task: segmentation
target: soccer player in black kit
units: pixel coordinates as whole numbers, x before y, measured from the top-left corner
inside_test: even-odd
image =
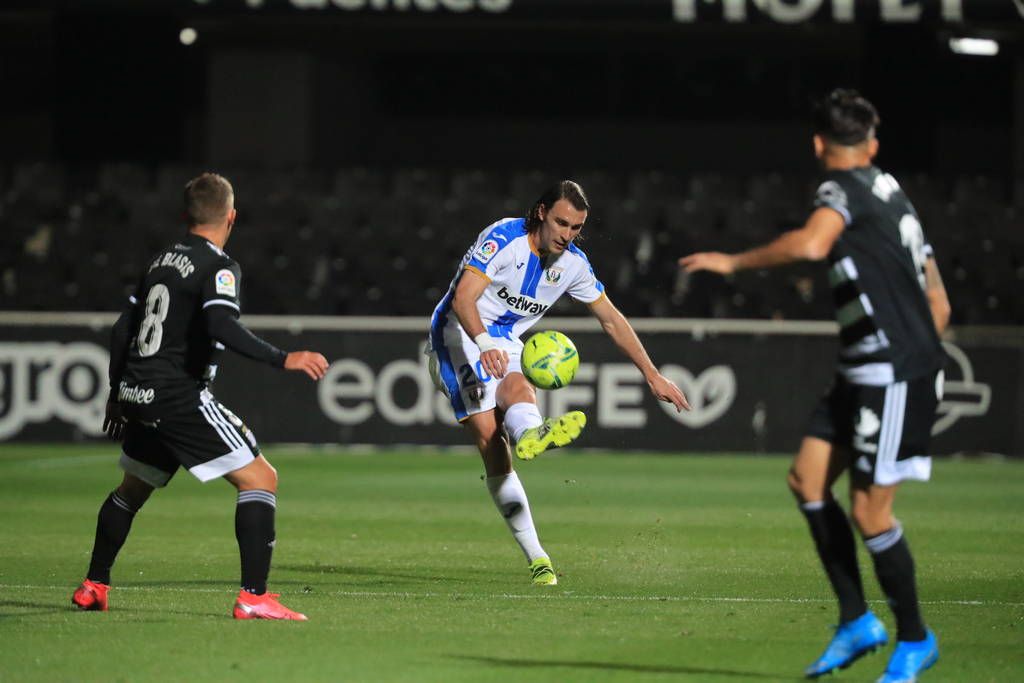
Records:
[[[328,364],[322,355],[308,351],[286,353],[253,335],[239,322],[241,274],[239,265],[223,251],[236,219],[232,185],[221,176],[207,172],[187,183],[184,194],[187,235],[152,258],[142,275],[135,294],[112,329],[109,374],[111,393],[103,429],[114,439],[124,439],[120,464],[125,477],[100,508],[93,551],[86,578],[73,595],[72,602],[83,610],[107,610],[111,568],[129,532],[134,517],[155,488],[164,487],[180,466],[204,482],[223,476],[238,490],[235,527],[241,558],[241,588],[233,609],[234,618],[307,620],[305,616],[282,606],[266,587],[275,537],[277,472],[261,454],[253,433],[209,392],[216,372],[218,353],[226,347],[246,357],[283,369],[304,372],[314,380],[322,379]]]
[[[914,208],[894,178],[871,164],[880,146],[874,134],[880,120],[873,105],[853,90],[835,90],[814,108],[814,149],[826,172],[814,203],[816,207],[803,227],[786,233],[768,244],[739,254],[695,253],[679,260],[688,273],[703,270],[726,274],[745,269],[760,269],[799,261],[827,259],[840,336],[839,360],[834,382],[814,412],[787,480],[808,522],[820,559],[839,601],[839,627],[824,653],[804,671],[810,679],[846,666],[889,641],[884,625],[867,607],[857,561],[854,536],[846,514],[833,497],[831,487],[845,469],[850,472],[852,518],[873,560],[876,574],[896,618],[897,643],[879,683],[912,681],[939,658],[936,636],[922,621],[917,597],[913,559],[902,528],[891,512],[897,487],[903,480],[927,480],[930,476],[929,437],[941,391],[944,355],[939,336],[949,321],[949,303],[931,249]]]

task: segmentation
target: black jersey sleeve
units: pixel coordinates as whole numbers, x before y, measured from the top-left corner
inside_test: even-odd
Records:
[[[205,276],[202,285],[201,294],[202,306],[204,310],[208,310],[212,307],[221,307],[231,309],[240,314],[241,300],[241,273],[239,265],[230,258],[222,257]]]
[[[287,353],[256,336],[238,320],[238,313],[227,306],[218,305],[207,308],[205,312],[208,333],[214,339],[221,342],[228,348],[248,358],[267,363],[279,368],[283,368]]]
[[[821,183],[816,192],[813,204],[815,208],[831,208],[842,216],[846,227],[848,227],[853,223],[855,211],[851,206],[847,190],[838,179],[832,178]]]
[[[120,315],[111,328],[109,352],[108,378],[111,390],[116,392],[127,363],[132,337],[138,328],[142,304],[138,299],[141,288],[137,288],[135,294],[129,297]]]

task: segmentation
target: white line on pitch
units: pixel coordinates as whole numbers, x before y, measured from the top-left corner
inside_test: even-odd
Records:
[[[343,591],[313,591],[313,594],[349,597],[417,599],[415,598],[440,598],[456,600],[491,600],[495,599],[518,600],[561,600],[647,602],[690,602],[768,604],[785,604],[830,603],[835,600],[828,598],[770,598],[711,596],[665,596],[576,594],[571,592],[552,594],[471,594],[427,592],[375,591]],[[116,591],[150,591],[192,593],[233,593],[235,589],[193,588],[154,586],[117,586]],[[1024,607],[1024,603],[1016,602],[973,600],[928,600],[919,602],[924,605],[945,605],[991,607]],[[32,585],[0,584],[0,588],[13,589],[67,590],[72,586]],[[882,599],[868,602],[883,604]]]

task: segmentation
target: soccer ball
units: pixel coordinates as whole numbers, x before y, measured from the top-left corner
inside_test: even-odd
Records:
[[[557,389],[567,385],[572,381],[579,366],[579,355],[572,341],[565,335],[556,331],[545,331],[534,334],[527,340],[522,353],[521,362],[523,373],[532,384],[539,388],[549,390]]]

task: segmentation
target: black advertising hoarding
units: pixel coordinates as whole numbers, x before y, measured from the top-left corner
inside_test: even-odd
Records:
[[[796,449],[809,412],[831,377],[836,342],[829,323],[781,323],[734,321],[634,321],[648,350],[664,374],[678,383],[695,409],[682,415],[652,399],[639,373],[588,319],[543,320],[540,327],[564,330],[574,339],[583,361],[572,385],[543,396],[544,412],[551,414],[579,408],[590,418],[579,447],[686,452],[788,452]],[[223,361],[213,393],[249,424],[261,441],[330,444],[467,444],[444,397],[432,387],[424,354],[427,321],[404,319],[282,319],[254,316],[246,320],[266,338],[284,348],[321,350],[332,363],[328,376],[317,385],[296,373],[285,373],[233,356]],[[111,316],[6,314],[0,318],[0,440],[49,442],[98,438],[106,392],[106,338]],[[1024,427],[1017,417],[1024,412],[1024,344],[961,333],[968,341],[947,344],[946,389],[935,427],[934,453],[989,452],[1024,454]]]

